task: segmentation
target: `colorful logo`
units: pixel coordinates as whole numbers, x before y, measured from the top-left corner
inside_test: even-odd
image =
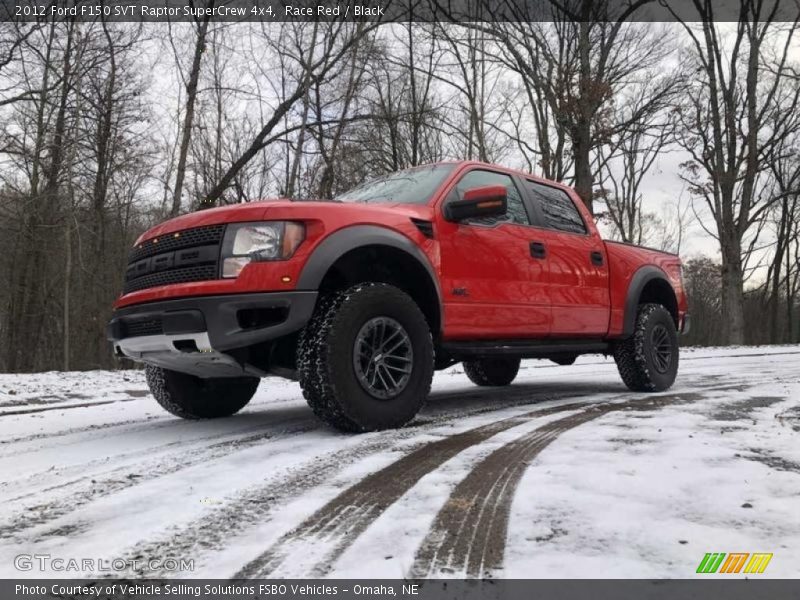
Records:
[[[759,574],[764,572],[767,566],[773,557],[773,553],[706,553],[697,568],[696,572],[706,574],[713,573],[730,574],[734,574],[742,572],[748,574]]]

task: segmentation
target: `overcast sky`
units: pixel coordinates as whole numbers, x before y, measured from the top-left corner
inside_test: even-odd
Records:
[[[153,72],[148,93],[155,119],[152,123],[143,126],[150,128],[154,135],[174,140],[176,123],[175,111],[180,102],[178,98],[182,87],[174,67],[174,58],[168,45],[155,39],[147,46],[151,49],[140,57],[144,70]],[[643,191],[645,210],[660,216],[674,208],[679,200],[686,206],[692,201],[679,175],[679,164],[689,159],[687,154],[677,149],[664,153],[658,158],[644,182]],[[702,222],[693,216],[685,234],[681,250],[682,257],[687,258],[702,254],[718,258],[718,243],[703,230]],[[225,43],[235,46],[237,41],[236,31],[253,25],[226,23],[216,25],[226,29]],[[243,100],[241,107],[231,107],[231,113],[242,115],[269,109],[263,105],[255,106],[250,102]],[[262,68],[270,68],[257,54],[263,50],[257,48],[253,50],[239,48],[241,56],[245,56],[251,63],[262,61]],[[689,40],[679,23],[663,24],[674,32],[674,38],[679,45]],[[702,201],[695,201],[694,207],[707,227],[713,229],[713,223]],[[236,84],[246,90],[255,86],[247,72],[235,73]],[[158,38],[166,30],[167,24],[148,24],[146,28],[148,35]],[[791,51],[793,60],[800,64],[800,45],[797,39]],[[188,61],[191,57],[188,50],[181,54],[181,61]],[[736,24],[721,25],[722,30],[732,31]],[[190,25],[185,23],[177,25],[176,30]],[[265,94],[263,86],[258,94]]]
[[[692,201],[679,176],[679,164],[691,159],[687,153],[679,149],[674,149],[661,155],[646,178],[643,187],[644,204],[647,211],[660,214],[680,197],[685,204]],[[713,231],[715,225],[703,200],[695,199],[693,205],[701,219],[702,223],[690,213],[691,222],[681,249],[681,254],[684,259],[699,255],[706,255],[719,259],[719,251],[718,242],[704,231],[704,226]],[[796,38],[790,53],[792,62],[800,64],[800,41]],[[675,34],[678,40],[686,39],[686,35],[679,23],[666,24],[675,30]],[[720,25],[722,32],[735,32],[736,23]],[[759,273],[753,273],[753,282],[759,278]]]

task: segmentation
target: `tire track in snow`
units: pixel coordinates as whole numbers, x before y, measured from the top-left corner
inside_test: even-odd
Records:
[[[172,452],[166,457],[156,457],[149,461],[128,464],[89,476],[76,479],[41,490],[18,496],[17,500],[33,495],[38,497],[43,493],[67,489],[67,495],[38,504],[21,507],[6,523],[0,525],[0,539],[10,538],[30,528],[50,522],[74,511],[91,502],[143,483],[174,474],[197,465],[220,459],[230,454],[259,445],[264,442],[300,434],[320,427],[319,423],[314,418],[292,418],[272,423],[271,428],[253,434],[217,442],[190,453],[184,452],[186,446],[237,434],[229,433],[182,442],[175,442],[152,449],[150,453],[162,453],[166,447]],[[252,432],[255,427],[250,427],[238,434]]]
[[[148,428],[154,428],[168,424],[168,419],[158,415],[149,415],[138,418],[124,419],[105,423],[101,423],[72,427],[58,431],[50,432],[39,432],[0,440],[0,448],[6,446],[12,448],[14,444],[18,444],[40,440],[51,440],[59,438],[91,432],[104,432],[104,430],[117,427],[135,426],[144,426],[148,424],[148,421],[161,421],[158,423],[150,423]],[[24,452],[14,450],[7,454],[0,454],[0,456],[10,455],[15,453]],[[132,428],[126,429],[126,433],[132,430]]]
[[[11,452],[0,452],[0,457],[26,452],[26,450],[17,450],[14,445],[42,440],[46,441],[97,433],[99,437],[110,435],[126,435],[140,431],[152,432],[158,429],[170,429],[183,424],[188,427],[187,422],[171,415],[161,409],[152,397],[146,400],[152,403],[153,410],[159,411],[155,414],[147,414],[137,417],[106,422],[92,423],[84,425],[78,425],[64,429],[45,433],[41,432],[32,433],[16,437],[0,439],[0,449],[11,448]],[[244,416],[252,417],[261,413],[250,411],[237,414],[235,418],[240,419]],[[268,406],[273,407],[286,402],[270,402]],[[105,431],[121,427],[121,431]],[[90,406],[102,406],[102,403],[95,403]],[[87,441],[85,436],[82,441]]]
[[[194,557],[228,546],[234,536],[255,525],[261,525],[270,521],[273,511],[298,495],[323,483],[342,469],[373,454],[387,449],[395,442],[417,435],[418,431],[406,428],[391,438],[377,437],[365,443],[329,454],[316,456],[287,476],[266,479],[199,519],[177,529],[171,527],[163,537],[148,540],[138,544],[122,555],[140,561],[151,556]],[[129,573],[118,573],[114,576],[169,577],[172,573],[147,570],[143,567]]]
[[[130,398],[124,398],[113,400],[105,400],[86,402],[71,404],[60,404],[56,406],[5,410],[0,411],[0,418],[11,416],[46,412],[79,408],[85,408],[125,402],[131,402],[141,399],[132,397]]]
[[[597,404],[582,402],[541,409],[481,426],[447,438],[428,443],[379,471],[369,475],[353,486],[345,490],[239,571],[233,578],[268,577],[293,557],[308,558],[308,548],[328,546],[329,550],[316,560],[304,576],[319,577],[328,573],[336,559],[389,507],[426,475],[460,452],[485,441],[491,437],[534,418],[594,406],[610,407],[605,411],[646,405],[651,407],[663,398],[671,398],[675,395],[632,398],[630,392],[617,396],[607,396]],[[726,380],[724,387],[717,383],[692,385],[696,389],[717,390],[738,389],[746,383]],[[693,392],[687,392],[679,395],[688,399],[699,399],[703,397]],[[594,418],[603,415],[590,408],[587,413]],[[628,402],[613,404],[606,403],[624,399]],[[574,398],[581,396],[573,393],[564,396]]]
[[[81,484],[87,480],[87,474],[102,475],[110,469],[115,470],[117,466],[108,462],[133,459],[136,464],[148,456],[161,455],[170,450],[180,450],[226,437],[273,429],[277,426],[284,426],[296,420],[315,424],[323,427],[304,405],[293,409],[302,411],[303,416],[281,417],[274,418],[270,413],[245,414],[234,417],[234,425],[246,426],[234,431],[229,430],[213,433],[204,433],[185,440],[174,440],[117,454],[91,459],[80,464],[53,468],[32,473],[24,479],[24,485],[30,488],[5,499],[4,503],[11,503]],[[488,394],[484,389],[475,388],[463,390],[441,392],[433,396],[430,406],[434,413],[441,413],[451,419],[522,404],[589,395],[590,387],[572,387],[570,394],[563,386],[538,389],[532,386],[517,386],[513,389],[505,389],[500,401],[486,402]],[[159,429],[181,428],[174,433],[194,432],[194,424],[178,419],[169,419],[149,426],[145,421],[118,432],[102,432],[100,437],[112,435],[116,438],[134,434],[142,431],[150,434]],[[0,491],[12,487],[16,491],[22,484],[21,480],[13,482],[0,482]],[[1,460],[28,450],[18,450],[12,446],[11,451],[0,455]],[[76,474],[72,480],[53,482],[54,478],[68,478],[71,473]],[[208,423],[230,424],[231,419],[227,419]],[[52,450],[52,446],[42,446],[36,452]],[[44,480],[44,487],[38,487],[39,480]],[[88,443],[88,439],[80,439],[80,443]],[[472,409],[463,405],[472,402]],[[79,434],[82,429],[78,429],[72,433]],[[133,464],[128,464],[128,468],[134,468]],[[454,405],[447,409],[446,404]]]
[[[259,430],[263,425],[252,425],[240,431],[226,432],[189,440],[174,441],[154,447],[113,456],[115,460],[126,457],[170,453],[165,456],[159,456],[147,463],[128,464],[102,471],[86,471],[95,463],[107,467],[107,458],[67,468],[72,470],[79,469],[84,475],[68,481],[51,485],[44,489],[29,490],[8,501],[9,503],[58,491],[61,495],[46,502],[20,508],[5,524],[0,525],[0,539],[16,538],[28,529],[51,522],[72,512],[93,501],[153,480],[177,473],[194,465],[222,458],[228,454],[280,438],[284,438],[322,427],[309,411],[307,416],[286,418],[268,423],[269,429],[246,437],[226,440],[187,454],[184,449],[212,440]],[[428,428],[468,416],[520,405],[586,395],[566,392],[554,393],[550,390],[539,390],[532,396],[530,386],[520,386],[511,393],[505,393],[501,402],[486,403],[486,390],[470,389],[434,394],[434,412],[441,412],[406,430],[397,438],[390,438],[387,431],[380,435],[388,441],[380,447],[388,447],[392,441],[418,434]],[[184,541],[194,542],[194,527],[182,536],[179,546],[185,546]],[[249,496],[245,501],[245,512],[260,501]],[[279,497],[271,487],[266,493],[271,505]],[[380,449],[374,446],[363,453],[356,452],[353,456],[364,457]],[[299,479],[310,482],[323,481],[326,477],[304,477]],[[276,434],[276,427],[294,426],[291,430]],[[32,475],[51,479],[54,471]],[[326,476],[337,471],[336,465],[328,465]],[[229,519],[224,527],[228,530],[236,527]],[[51,532],[37,532],[37,537],[47,537]],[[464,401],[473,403],[472,408],[463,409]],[[157,423],[156,427],[169,425],[175,422]],[[205,541],[201,545],[208,548],[210,544]],[[242,512],[239,507],[233,513]],[[170,542],[161,540],[169,546]]]
[[[665,405],[703,400],[704,396],[695,392],[688,392],[633,400],[617,404],[606,404],[594,406],[583,411],[546,424],[497,449],[484,459],[456,486],[419,547],[409,576],[413,578],[434,577],[443,572],[471,577],[488,577],[503,564],[510,508],[517,486],[531,461],[543,450],[563,433],[612,412],[631,410],[652,410]],[[724,391],[731,386],[705,388],[710,391]]]
[[[453,421],[520,405],[593,395],[588,391],[582,394],[563,391],[559,393],[548,392],[532,397],[530,390],[518,390],[504,395],[505,402],[481,403],[470,409],[448,410],[401,429],[385,431],[364,436],[348,436],[354,445],[322,457],[318,456],[288,476],[276,481],[271,478],[262,482],[200,518],[178,529],[171,528],[164,537],[145,541],[135,546],[125,554],[131,558],[165,555],[172,556],[193,556],[197,559],[197,553],[210,553],[230,545],[237,534],[247,531],[252,525],[262,525],[271,519],[273,511],[299,495],[329,480],[346,467],[379,452],[392,449],[398,442],[413,438]],[[486,390],[458,390],[434,395],[434,401],[463,400],[464,395],[475,399],[486,398]],[[542,408],[535,411],[538,415],[567,410],[566,404],[555,407]],[[168,573],[139,570],[132,575],[158,577]],[[573,405],[582,407],[587,406],[584,402]]]
[[[445,462],[466,449],[482,443],[497,434],[524,423],[530,419],[585,408],[587,403],[581,402],[540,409],[493,422],[423,445],[384,468],[369,475],[353,486],[345,490],[294,529],[287,533],[267,550],[239,571],[233,578],[268,577],[295,553],[307,555],[308,549],[316,544],[333,546],[324,556],[318,559],[308,576],[318,577],[326,573],[331,563],[389,507],[408,491],[424,476],[438,468]]]
[[[270,484],[234,499],[233,504],[223,506],[212,519],[194,523],[180,535],[143,542],[140,546],[144,548],[181,548],[206,550],[224,547],[233,534],[261,521],[271,510],[285,500],[324,481],[343,467],[382,449],[390,448],[397,441],[422,433],[428,428],[476,414],[491,412],[504,408],[568,398],[572,399],[604,393],[607,399],[616,386],[605,387],[574,385],[553,385],[551,381],[543,386],[530,385],[516,386],[503,391],[493,390],[491,394],[479,389],[463,389],[434,393],[429,412],[440,413],[434,416],[425,415],[417,424],[392,436],[384,431],[380,439],[360,448],[333,453],[329,460],[316,459],[319,463],[291,476],[284,487],[279,480],[277,488],[270,479]],[[168,475],[191,465],[185,465],[188,454],[181,453],[180,457],[185,466],[176,469],[174,464],[164,466],[161,462],[171,460],[173,452],[157,462],[152,476],[128,478],[124,468],[120,467],[110,477],[113,489],[99,495],[88,486],[93,471],[80,478],[53,486],[49,489],[85,485],[74,495],[73,500],[45,507],[50,512],[43,515],[44,520],[37,520],[35,515],[26,517],[16,523],[16,532],[45,523],[64,515],[97,498],[121,491],[154,478]],[[224,457],[228,452],[218,452],[220,447],[231,446],[230,452],[258,445],[275,437],[273,430],[238,439],[228,440],[199,450],[203,457],[196,460],[215,460]],[[216,438],[241,434],[263,426],[255,425],[244,430],[174,443],[200,445]],[[558,412],[566,410],[565,405],[535,411],[541,415],[546,411]],[[307,419],[294,419],[318,427],[318,422],[309,415]],[[13,536],[15,527],[3,529],[4,536]],[[162,444],[156,450],[161,453],[174,444]],[[117,473],[124,479],[121,483],[112,481]],[[290,435],[303,434],[302,427]],[[272,428],[279,424],[273,421],[267,424]],[[152,449],[146,448],[142,451],[150,454]],[[174,534],[176,528],[170,528],[169,533]],[[464,409],[471,403],[473,407]],[[585,402],[578,405],[585,407]],[[280,493],[281,486],[285,493]]]

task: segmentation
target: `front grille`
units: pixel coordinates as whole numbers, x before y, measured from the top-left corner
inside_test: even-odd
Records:
[[[218,278],[218,268],[216,262],[215,264],[202,266],[168,270],[138,277],[125,283],[124,290],[126,294],[131,292],[158,286],[190,282],[213,280]]]
[[[123,290],[124,294],[157,286],[191,282],[219,279],[219,256],[225,225],[213,225],[179,232],[144,242],[131,251]]]
[[[127,321],[125,324],[125,337],[137,337],[153,335],[158,335],[163,333],[163,326],[161,317],[157,317],[143,321]]]
[[[149,240],[134,248],[129,255],[129,264],[151,256],[167,252],[196,246],[213,245],[220,245],[224,233],[225,225],[221,224],[182,231]]]

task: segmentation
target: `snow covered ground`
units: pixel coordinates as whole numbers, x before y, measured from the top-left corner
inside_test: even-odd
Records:
[[[252,403],[236,417],[210,422],[185,422],[163,412],[149,395],[141,371],[0,375],[0,577],[90,576],[54,559],[91,559],[95,574],[183,577],[422,577],[426,576],[559,577],[691,577],[706,552],[766,552],[775,554],[762,577],[799,577],[800,568],[800,346],[684,350],[678,381],[670,392],[654,395],[631,394],[620,382],[613,361],[597,356],[582,357],[573,367],[559,367],[544,361],[527,361],[514,385],[500,390],[473,387],[458,367],[437,374],[431,399],[416,421],[402,430],[354,436],[337,433],[319,424],[306,406],[295,383],[265,379]],[[19,555],[47,555],[26,572]],[[193,561],[194,570],[175,570],[167,558]]]

